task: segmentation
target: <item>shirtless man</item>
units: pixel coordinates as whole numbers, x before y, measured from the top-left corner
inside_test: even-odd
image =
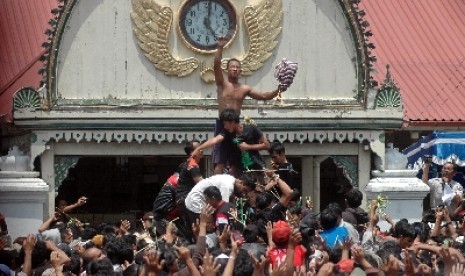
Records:
[[[217,95],[219,111],[220,115],[224,110],[229,108],[240,114],[241,112],[243,101],[246,96],[258,100],[270,100],[277,96],[280,91],[279,87],[271,92],[266,92],[262,93],[247,85],[239,83],[239,79],[241,72],[241,65],[240,61],[234,58],[230,59],[227,64],[227,79],[224,78],[221,64],[223,48],[227,41],[225,37],[220,37],[218,40],[217,50],[214,59],[214,68],[215,80],[217,88]],[[228,154],[232,146],[228,141],[225,141],[220,144],[216,145],[212,154],[213,162],[215,165],[214,174],[220,174],[223,172],[223,168],[229,159]],[[222,123],[218,118],[215,127],[215,136],[221,132],[223,128]]]

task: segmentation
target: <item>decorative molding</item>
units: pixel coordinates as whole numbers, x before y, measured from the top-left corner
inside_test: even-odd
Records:
[[[175,58],[171,53],[169,47],[169,40],[170,30],[173,20],[173,12],[172,7],[159,5],[156,0],[150,1],[131,0],[134,11],[130,14],[135,26],[134,32],[139,41],[140,48],[145,52],[145,56],[153,63],[156,68],[171,76],[183,77],[191,74],[203,61],[193,57],[182,59]],[[272,52],[278,43],[277,38],[283,28],[279,27],[282,20],[282,0],[262,0],[258,4],[246,6],[243,12],[244,23],[249,37],[249,47],[246,55],[241,59],[243,75],[251,75],[253,71],[260,69],[265,61],[272,55]],[[212,83],[210,75],[210,68],[202,66],[201,71],[201,79],[208,83]],[[188,48],[195,52],[200,52],[204,54],[211,54],[216,51],[203,51],[193,47]],[[186,45],[190,45],[181,34],[180,38]]]
[[[134,11],[130,14],[135,26],[134,33],[138,39],[140,48],[145,52],[145,56],[153,63],[156,68],[162,71],[167,75],[181,77],[189,75],[199,66],[199,60],[193,57],[182,59],[175,58],[170,51],[168,41],[173,18],[173,10],[169,7],[158,4],[156,0],[149,1],[131,0]]]
[[[333,156],[330,156],[333,160],[337,167],[342,169],[344,175],[354,187],[358,187],[358,166],[351,156],[337,156],[331,155]]]
[[[59,187],[68,175],[69,169],[75,166],[78,162],[80,158],[80,156],[55,156],[54,168],[55,174],[55,192],[58,192]]]
[[[282,20],[283,14],[282,0],[262,0],[259,4],[252,6],[246,6],[244,9],[244,14],[243,16],[245,27],[249,36],[249,47],[246,55],[241,60],[242,75],[251,75],[253,71],[255,71],[261,68],[266,60],[268,60],[278,43],[277,38],[283,29],[280,26]]]
[[[374,62],[376,62],[376,57],[372,55],[372,51],[375,47],[373,43],[369,42],[369,37],[373,35],[369,27],[371,25],[363,18],[366,14],[365,11],[359,8],[359,4],[361,0],[338,0],[338,2],[342,8],[343,12],[349,23],[350,30],[352,34],[355,44],[355,49],[357,49],[357,56],[358,80],[358,91],[355,91],[355,97],[359,102],[361,106],[366,106],[366,104],[369,88],[377,85],[370,76],[370,72],[373,70]]]
[[[15,92],[13,96],[13,109],[16,110],[24,108],[28,108],[35,109],[40,107],[41,105],[41,98],[39,94],[34,88],[30,87],[25,87]]]
[[[52,130],[50,131],[35,131],[33,135],[36,137],[34,144],[43,145],[51,141],[58,142],[73,142],[77,143],[84,142],[115,142],[119,143],[126,142],[132,143],[155,142],[161,143],[164,142],[180,144],[191,140],[196,139],[202,142],[212,137],[212,132],[200,132],[152,131],[104,130]],[[325,142],[332,143],[332,142],[345,143],[357,142],[361,143],[365,141],[371,143],[378,140],[383,131],[372,131],[368,130],[364,131],[349,130],[347,131],[317,130],[315,131],[275,131],[263,132],[270,141],[277,140],[281,142],[312,143],[317,142],[321,143]]]
[[[378,91],[375,102],[375,108],[397,108],[402,107],[402,103],[401,96],[399,88],[392,77],[389,69],[389,65],[386,65],[387,71],[385,79]]]

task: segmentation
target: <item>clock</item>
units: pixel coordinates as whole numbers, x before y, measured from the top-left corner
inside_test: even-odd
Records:
[[[227,38],[231,42],[237,31],[237,22],[235,9],[229,1],[225,0],[187,0],[181,5],[179,12],[179,34],[184,43],[191,49],[197,52],[204,53],[211,53],[216,50],[217,42],[217,38],[222,36]]]

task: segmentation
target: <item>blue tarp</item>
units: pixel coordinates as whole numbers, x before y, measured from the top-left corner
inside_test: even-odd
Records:
[[[455,163],[460,167],[465,166],[465,132],[434,132],[428,136],[423,137],[415,143],[402,151],[402,153],[408,157],[408,163],[411,167],[420,169],[423,163],[421,158],[425,155],[431,155],[433,158],[433,163],[440,165],[451,161]]]
[[[431,155],[433,164],[432,169],[430,172],[430,177],[439,177],[442,165],[447,162],[453,162],[459,166],[458,172],[454,179],[464,185],[465,183],[463,176],[463,168],[465,165],[465,132],[433,132],[432,134],[423,137],[415,143],[402,151],[403,154],[407,156],[408,160],[408,166],[415,169],[421,169],[423,165],[422,157],[425,155]]]

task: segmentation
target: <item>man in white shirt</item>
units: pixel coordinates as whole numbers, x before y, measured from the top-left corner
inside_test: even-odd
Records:
[[[452,216],[454,210],[458,207],[463,193],[463,188],[460,183],[456,182],[452,178],[456,175],[457,165],[450,162],[445,163],[442,168],[441,172],[442,176],[441,178],[436,178],[428,179],[428,176],[430,164],[425,162],[423,169],[423,173],[422,177],[422,181],[430,187],[430,208],[433,209],[437,208],[440,205],[445,205],[449,207],[449,212]]]
[[[250,174],[245,173],[241,178],[242,179],[237,179],[230,175],[224,174],[214,175],[208,178],[202,180],[197,183],[192,189],[187,196],[185,200],[185,204],[187,209],[192,212],[198,214],[200,213],[202,209],[206,204],[204,193],[205,189],[211,186],[217,187],[221,191],[222,198],[225,202],[229,202],[230,197],[233,193],[237,195],[248,193],[255,190],[256,184],[256,179]]]

